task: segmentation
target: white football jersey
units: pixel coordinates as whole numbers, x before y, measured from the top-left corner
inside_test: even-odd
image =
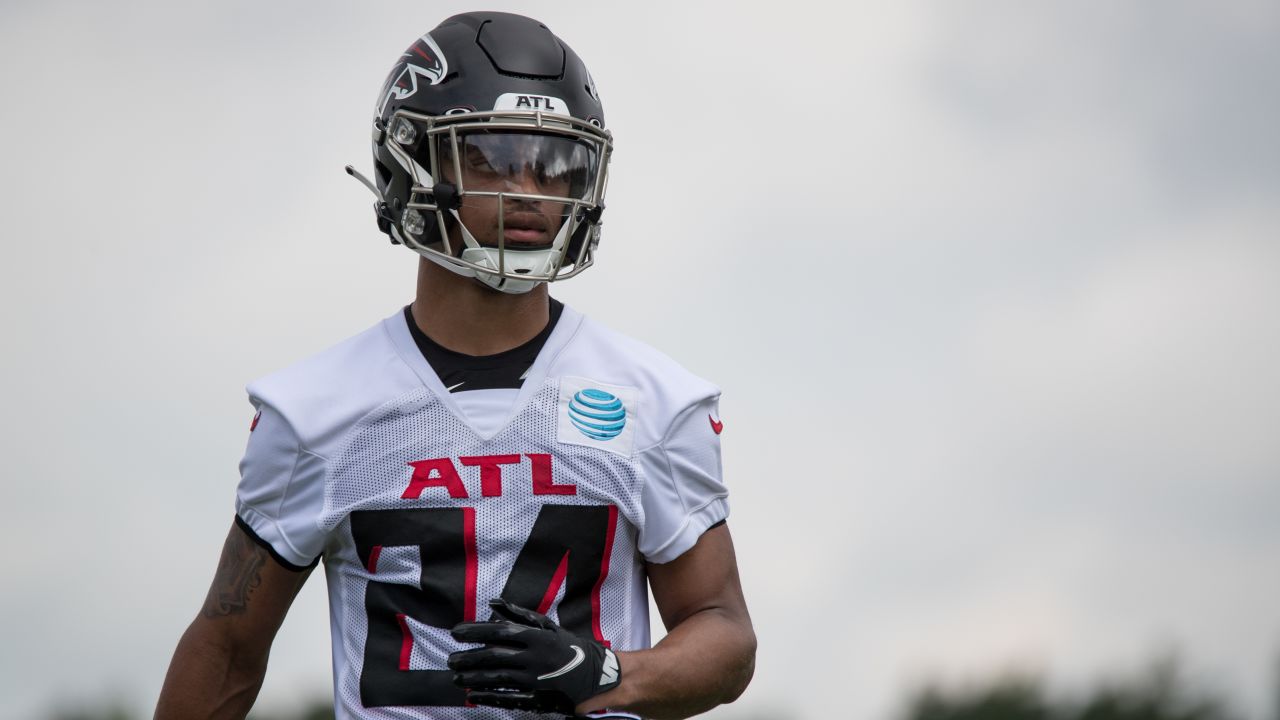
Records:
[[[258,413],[241,468],[236,511],[241,525],[288,565],[304,567],[323,556],[329,591],[337,718],[533,719],[542,715],[468,706],[445,665],[448,654],[462,648],[448,633],[458,622],[489,619],[488,600],[499,597],[547,614],[572,631],[623,651],[649,647],[649,617],[644,562],[666,563],[690,549],[705,530],[728,516],[727,493],[721,479],[718,390],[644,344],[610,331],[566,307],[512,402],[461,404],[446,390],[413,341],[402,311],[351,339],[247,386]]]

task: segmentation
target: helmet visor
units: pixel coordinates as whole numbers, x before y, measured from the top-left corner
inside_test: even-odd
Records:
[[[446,139],[440,144],[440,167],[444,179],[454,182],[464,194],[497,192],[544,196],[591,201],[599,154],[592,144],[581,140],[555,135],[513,132],[474,132],[458,135],[456,146]]]

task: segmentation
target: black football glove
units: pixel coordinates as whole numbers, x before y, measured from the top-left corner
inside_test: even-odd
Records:
[[[460,642],[484,644],[483,648],[454,652],[448,657],[448,667],[455,671],[454,683],[468,691],[468,701],[474,704],[547,713],[574,715],[575,707],[583,701],[616,687],[620,681],[620,669],[615,653],[592,639],[584,639],[564,629],[544,615],[496,598],[489,603],[496,617],[489,622],[460,623],[451,630],[453,638]]]

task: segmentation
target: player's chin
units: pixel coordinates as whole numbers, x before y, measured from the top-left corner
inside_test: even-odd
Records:
[[[506,229],[502,234],[502,241],[501,246],[513,250],[545,250],[550,248],[554,241],[554,232],[539,230]],[[500,246],[498,233],[496,227],[492,232],[476,237],[477,243],[483,247],[496,248]]]

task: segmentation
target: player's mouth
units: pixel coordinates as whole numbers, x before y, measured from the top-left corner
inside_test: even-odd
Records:
[[[514,245],[525,245],[544,244],[549,241],[549,224],[544,216],[536,213],[521,212],[505,216],[503,222],[503,234],[505,242]]]

